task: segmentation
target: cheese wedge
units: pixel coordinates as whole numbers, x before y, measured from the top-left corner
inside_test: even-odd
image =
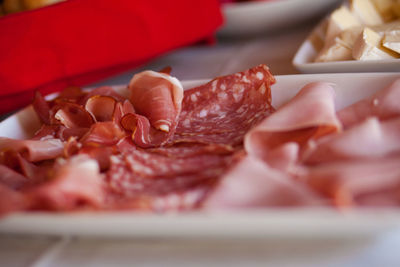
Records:
[[[352,49],[345,45],[344,45],[343,41],[340,40],[340,38],[335,38],[333,43],[332,41],[329,46],[325,46],[316,57],[315,62],[326,62],[337,61],[352,60]]]
[[[399,30],[389,31],[391,32],[386,32],[383,38],[382,43],[383,46],[399,54],[400,54],[400,28]]]
[[[339,42],[343,44],[343,46],[345,46],[352,50],[355,42],[362,32],[364,28],[365,27],[357,26],[348,29],[339,34],[339,36],[335,38],[337,38],[337,42]]]
[[[371,1],[372,0],[351,0],[351,10],[362,22],[364,24],[368,26],[372,25],[376,25],[384,23],[384,20],[376,9],[374,5]]]
[[[372,2],[374,5],[377,11],[378,11],[385,22],[388,22],[396,18],[396,16],[392,7],[395,3],[395,1],[393,0],[372,0]]]
[[[346,6],[341,6],[341,7],[337,9],[330,15],[327,28],[326,37],[326,42],[330,46],[335,37],[337,36],[343,31],[350,28],[358,26],[362,26],[359,20],[354,16]]]
[[[361,60],[368,60],[391,59],[399,57],[394,53],[387,49],[382,46],[381,43],[382,37],[377,33],[370,28],[366,27],[355,42],[353,52],[352,54],[354,59]]]

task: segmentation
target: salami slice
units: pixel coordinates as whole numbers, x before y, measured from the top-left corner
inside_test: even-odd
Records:
[[[271,105],[271,93],[270,86],[276,82],[266,65],[260,65],[246,71],[230,75],[217,78],[204,85],[185,91],[182,106],[182,110],[174,138],[172,143],[183,142],[220,143],[236,145],[241,143],[246,132],[255,125],[262,121],[265,117],[272,113],[274,109]]]
[[[173,154],[160,154],[140,149],[133,149],[118,156],[112,157],[110,170],[107,173],[107,179],[110,186],[114,191],[127,196],[132,196],[144,194],[159,195],[181,190],[202,184],[211,182],[220,176],[233,162],[233,153],[225,154],[218,154],[202,153],[195,147],[190,154],[188,148],[186,148],[186,157],[176,156],[170,156]]]

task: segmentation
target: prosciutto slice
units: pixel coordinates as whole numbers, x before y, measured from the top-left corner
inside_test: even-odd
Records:
[[[173,132],[176,126],[177,120],[181,110],[181,106],[183,95],[183,87],[177,79],[167,74],[151,71],[144,71],[133,76],[133,77],[129,84],[130,98],[129,98],[138,114],[142,115],[148,118],[152,126],[156,129],[165,132]]]
[[[245,149],[250,154],[265,160],[271,159],[271,151],[275,150],[275,153],[286,155],[286,158],[293,160],[297,149],[295,145],[282,147],[283,151],[279,151],[280,147],[289,143],[295,143],[302,147],[306,146],[309,140],[320,138],[320,137],[337,132],[341,130],[341,125],[335,114],[334,103],[334,92],[332,87],[328,84],[319,82],[306,85],[296,96],[285,105],[278,109],[275,113],[268,117],[246,135],[245,140]]]
[[[64,210],[69,210],[79,208],[83,206],[99,207],[103,204],[104,196],[103,179],[96,161],[91,159],[85,155],[78,155],[64,162],[59,163],[54,167],[55,174],[52,180],[31,190],[28,194],[33,201],[32,208],[37,209]]]
[[[347,128],[362,121],[371,116],[377,117],[381,120],[392,118],[400,115],[400,106],[398,100],[400,97],[400,78],[384,89],[379,91],[373,95],[367,98],[361,100],[357,102],[352,105],[341,110],[337,114],[344,127]]]

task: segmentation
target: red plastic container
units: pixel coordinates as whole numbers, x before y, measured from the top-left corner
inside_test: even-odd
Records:
[[[139,65],[167,51],[199,41],[212,35],[222,23],[222,17],[217,0],[113,0],[70,0],[58,4],[35,10],[0,17],[0,114],[28,104],[31,100],[34,90],[38,90],[45,94],[59,90],[68,85],[83,85]]]

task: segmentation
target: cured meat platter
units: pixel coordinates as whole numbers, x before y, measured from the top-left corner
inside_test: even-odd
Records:
[[[178,213],[174,212],[159,214],[131,211],[97,211],[84,211],[61,213],[37,212],[20,212],[4,216],[0,221],[0,232],[7,233],[26,233],[60,235],[70,234],[74,235],[120,237],[177,237],[182,238],[203,236],[207,237],[254,238],[331,238],[350,238],[369,237],[400,226],[400,214],[396,208],[352,208],[341,210],[334,208],[322,207],[260,208],[255,209],[225,210],[203,210]],[[336,98],[335,104],[337,111],[389,85],[400,77],[399,73],[355,73],[353,74],[320,74],[275,76],[277,82],[271,88],[273,106],[279,108],[295,96],[303,86],[312,82],[324,82],[332,84]],[[25,138],[30,136],[39,128],[39,120],[36,116],[32,107],[28,107],[0,123],[0,133],[2,137],[17,138]],[[185,88],[189,88],[202,84],[207,81],[187,81],[182,83]],[[124,90],[125,86],[115,86],[115,90]]]

